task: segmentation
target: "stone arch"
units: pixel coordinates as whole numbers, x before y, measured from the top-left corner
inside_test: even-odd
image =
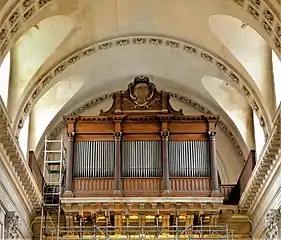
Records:
[[[135,37],[128,37],[113,39],[108,41],[95,44],[84,48],[68,56],[59,63],[43,74],[37,80],[31,81],[34,83],[29,90],[27,95],[20,108],[14,124],[14,129],[17,135],[20,131],[22,124],[34,105],[38,100],[40,95],[52,86],[53,79],[80,60],[90,55],[111,49],[115,47],[122,47],[130,44],[135,45],[149,44],[161,47],[177,48],[185,53],[198,58],[210,64],[217,69],[227,77],[228,81],[241,91],[248,101],[250,106],[251,106],[259,117],[261,125],[264,129],[265,134],[267,134],[270,128],[270,121],[264,108],[262,103],[255,92],[252,89],[247,82],[232,65],[222,59],[214,54],[193,44],[172,39],[161,37],[133,36]]]

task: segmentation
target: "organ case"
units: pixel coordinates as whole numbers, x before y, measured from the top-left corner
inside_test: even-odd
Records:
[[[217,177],[216,165],[211,162],[216,160],[210,147],[210,136],[214,136],[216,124],[220,116],[215,115],[191,115],[185,116],[181,110],[177,111],[172,108],[169,101],[169,93],[157,91],[154,84],[146,77],[137,77],[129,85],[127,91],[114,93],[112,107],[105,113],[102,109],[99,116],[65,116],[68,135],[72,137],[71,141],[73,154],[69,154],[68,161],[66,190],[77,196],[108,196],[114,194],[120,194],[124,196],[160,196],[164,194],[187,196],[209,196],[215,187],[210,182]]]

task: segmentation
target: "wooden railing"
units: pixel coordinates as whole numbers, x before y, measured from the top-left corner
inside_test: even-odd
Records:
[[[162,178],[124,178],[122,181],[122,196],[133,196],[160,197],[163,191]],[[210,182],[211,178],[170,178],[171,187],[171,191],[170,196],[189,196],[208,197],[211,195]],[[73,192],[75,196],[112,196],[114,189],[114,178],[75,178],[73,182]],[[229,195],[234,187],[235,186],[229,185],[220,185],[220,195],[218,196],[224,197]]]
[[[38,162],[35,156],[33,151],[29,151],[28,158],[28,164],[35,180],[38,185],[39,188],[42,193],[43,187],[43,181],[44,181],[42,173],[38,164]]]
[[[241,196],[249,180],[255,166],[256,162],[256,156],[255,158],[256,153],[255,150],[251,150],[248,157],[240,176],[238,181],[238,185],[240,192],[240,196]]]

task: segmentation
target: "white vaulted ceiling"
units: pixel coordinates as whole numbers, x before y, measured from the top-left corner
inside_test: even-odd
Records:
[[[44,134],[55,133],[63,115],[75,112],[85,104],[105,95],[126,88],[136,75],[147,75],[156,85],[159,90],[164,90],[178,95],[181,101],[202,113],[210,112],[221,115],[220,147],[223,148],[223,141],[228,148],[232,148],[230,160],[225,149],[220,151],[221,169],[231,165],[231,161],[238,161],[231,181],[234,181],[243,167],[243,163],[250,149],[255,147],[258,141],[264,142],[264,138],[270,131],[276,108],[277,82],[273,79],[271,56],[272,48],[280,59],[281,51],[278,42],[281,37],[278,26],[280,19],[275,14],[280,6],[276,1],[218,0],[58,0],[17,1],[18,5],[12,0],[3,5],[4,1],[0,2],[0,18],[3,24],[0,30],[0,41],[2,60],[7,52],[11,50],[11,68],[7,108],[13,123],[14,134],[19,135],[24,131],[30,131],[26,140],[29,149],[39,149]],[[256,117],[258,124],[253,125],[253,113]],[[262,14],[266,9],[273,16]],[[193,100],[186,102],[183,97]],[[5,30],[1,36],[1,30]]]

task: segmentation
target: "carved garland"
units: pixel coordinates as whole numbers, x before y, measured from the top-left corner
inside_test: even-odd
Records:
[[[180,95],[175,93],[168,92],[171,98],[172,98],[176,99],[185,104],[195,108],[204,114],[213,114],[209,109],[189,98]],[[88,109],[93,107],[106,100],[107,99],[111,98],[115,94],[113,93],[109,94],[107,94],[97,98],[89,101],[76,109],[69,114],[66,115],[79,115]],[[244,160],[246,158],[245,157],[239,145],[232,132],[228,129],[226,125],[223,121],[219,120],[218,125],[223,132],[229,137],[237,152]],[[50,139],[56,139],[57,135],[64,129],[65,125],[63,121],[61,121],[53,130],[50,135],[48,134]]]
[[[14,127],[16,135],[19,136],[20,131],[22,128],[25,120],[34,105],[39,99],[39,94],[48,86],[53,82],[54,78],[81,59],[95,53],[116,47],[121,47],[132,44],[134,45],[151,44],[157,46],[167,47],[180,49],[185,52],[201,59],[213,65],[218,69],[238,88],[240,88],[244,95],[248,100],[249,103],[257,114],[260,120],[260,125],[263,127],[265,135],[267,138],[268,130],[266,124],[269,120],[265,116],[264,109],[261,109],[262,103],[254,95],[251,91],[250,88],[243,77],[239,75],[238,71],[218,57],[215,56],[196,46],[186,43],[166,38],[154,37],[146,37],[141,36],[137,37],[127,37],[125,38],[112,40],[91,46],[77,52],[64,60],[50,71],[45,73],[31,88],[28,94],[29,98],[25,100],[21,106],[15,121]]]

